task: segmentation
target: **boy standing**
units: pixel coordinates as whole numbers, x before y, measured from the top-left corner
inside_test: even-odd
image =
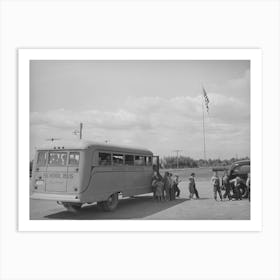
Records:
[[[169,178],[171,187],[170,188],[170,200],[175,200],[175,188],[174,181],[175,183],[173,176],[173,174],[171,173],[169,173]]]
[[[194,194],[195,194],[197,199],[199,199],[200,198],[198,192],[197,187],[196,189],[195,178],[195,173],[191,173],[191,176],[193,180],[194,184],[193,189],[194,187]]]
[[[238,175],[235,179],[229,180],[231,181],[229,182],[234,184],[234,191],[235,199],[238,200],[242,200],[242,196],[240,191],[241,179]]]
[[[225,199],[227,196],[230,201],[232,199],[230,191],[231,191],[231,185],[230,187],[229,177],[227,172],[226,170],[223,178],[224,179],[222,179],[224,187],[225,187],[225,192],[223,198]]]
[[[174,185],[175,189],[175,193],[176,197],[179,197],[180,195],[180,190],[178,186],[179,182],[179,176],[177,175],[175,175]]]
[[[189,178],[189,198],[192,199],[193,199],[194,193],[195,193],[194,190],[194,186],[195,184],[194,179],[191,175]]]
[[[170,199],[170,195],[171,183],[170,181],[169,172],[165,172],[164,179],[163,177],[164,187],[163,186],[164,193],[164,197],[166,201],[172,200]]]
[[[248,177],[246,183],[247,189],[247,193],[249,201],[250,201],[250,173],[248,173]]]
[[[213,186],[214,198],[217,202],[217,191],[219,194],[220,199],[222,202],[222,195],[220,187],[220,180],[216,171],[213,175],[212,179],[211,177],[211,182]]]

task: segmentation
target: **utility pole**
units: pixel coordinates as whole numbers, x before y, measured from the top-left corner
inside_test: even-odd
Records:
[[[80,132],[79,130],[80,134],[80,141],[82,139],[82,135],[83,123],[80,123]]]
[[[74,136],[75,135],[79,134],[80,141],[82,138],[82,133],[83,127],[83,123],[80,123],[80,129],[79,130],[75,129],[73,132]]]
[[[175,153],[176,151],[177,165],[177,170],[179,167],[179,160],[178,155],[179,157],[179,152],[183,151],[181,150],[174,150]]]

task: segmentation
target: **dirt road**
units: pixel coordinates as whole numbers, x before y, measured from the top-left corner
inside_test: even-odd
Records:
[[[179,186],[181,190],[181,196],[174,201],[164,202],[158,202],[153,200],[151,194],[144,195],[133,198],[122,199],[119,204],[117,209],[113,212],[103,212],[94,205],[83,206],[80,212],[76,213],[72,213],[65,211],[64,207],[60,206],[54,201],[30,200],[30,219],[73,219],[84,220],[107,219],[134,219],[179,220],[245,220],[250,219],[250,203],[247,199],[240,201],[214,201],[213,194],[209,181],[204,180],[197,182],[197,186],[200,196],[200,200],[188,200],[189,195],[186,181],[181,182]]]

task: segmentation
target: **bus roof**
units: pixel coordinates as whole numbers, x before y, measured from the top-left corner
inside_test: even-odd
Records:
[[[110,144],[99,142],[80,140],[77,141],[54,141],[43,145],[39,147],[37,147],[37,150],[59,150],[68,149],[66,150],[73,149],[84,149],[91,148],[98,149],[106,151],[122,152],[126,152],[150,155],[154,154],[149,150],[142,147],[138,147],[126,145],[120,145]]]

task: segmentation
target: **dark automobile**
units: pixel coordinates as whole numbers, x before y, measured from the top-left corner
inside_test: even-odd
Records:
[[[245,197],[247,196],[247,191],[246,182],[248,177],[248,173],[250,173],[250,160],[242,160],[234,162],[229,168],[214,167],[212,170],[215,171],[228,171],[229,179],[229,180],[233,180],[234,179],[238,176],[241,178],[240,191],[242,196]],[[231,183],[231,188],[233,191],[233,183]],[[233,196],[234,198],[234,194],[233,192]]]
[[[247,192],[246,181],[248,177],[248,173],[250,173],[250,160],[240,160],[242,161],[237,161],[232,164],[230,168],[228,173],[229,175],[229,180],[235,179],[238,175],[241,179],[241,182],[240,191],[242,195],[242,196],[246,196]]]

